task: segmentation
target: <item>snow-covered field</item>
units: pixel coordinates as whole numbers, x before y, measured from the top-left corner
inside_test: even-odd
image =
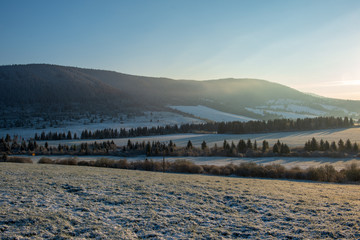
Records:
[[[195,106],[169,106],[170,108],[175,109],[182,112],[187,113],[200,118],[218,122],[223,122],[238,121],[245,122],[253,120],[257,120],[255,119],[243,116],[227,113],[219,111],[214,109],[199,105]]]
[[[261,106],[251,107],[244,108],[249,111],[259,115],[264,116],[269,114],[274,115],[280,118],[296,119],[299,118],[314,118],[320,116],[328,115],[330,111],[335,111],[343,115],[354,117],[359,117],[358,113],[353,112],[349,112],[348,110],[337,107],[336,106],[320,104],[314,104],[314,108],[307,106],[303,106],[304,103],[300,101],[289,99],[278,99],[272,100],[267,101],[265,105]]]
[[[0,163],[0,235],[2,239],[135,239],[143,238],[160,239],[325,239],[333,238],[346,239],[360,239],[360,202],[357,185],[347,185],[275,180],[268,180],[194,175],[170,174],[75,166]]]
[[[126,118],[125,115],[123,120],[113,121],[106,121],[102,123],[87,123],[85,124],[80,121],[77,123],[73,123],[65,124],[59,127],[48,127],[44,129],[21,128],[5,129],[0,129],[0,138],[8,134],[11,136],[17,135],[18,136],[26,139],[34,137],[35,133],[41,133],[43,130],[45,133],[52,132],[66,132],[70,131],[77,134],[79,136],[83,130],[87,129],[92,131],[96,130],[100,130],[108,128],[117,129],[123,128],[127,129],[141,127],[153,127],[169,125],[178,125],[190,123],[196,123],[194,124],[204,123],[204,121],[195,118],[187,117],[183,116],[179,114],[168,112],[145,112],[143,116],[135,116]]]

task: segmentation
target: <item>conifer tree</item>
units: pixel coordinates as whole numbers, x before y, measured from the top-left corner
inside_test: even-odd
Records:
[[[201,149],[204,150],[207,148],[206,142],[204,140],[201,145]]]
[[[246,146],[247,144],[246,148],[247,146],[247,149],[252,149],[253,147],[252,143],[250,139],[248,139],[247,142]]]
[[[273,153],[279,153],[279,148],[278,144],[274,144],[273,149]]]
[[[267,151],[269,148],[269,143],[265,140],[263,140],[262,145],[262,151],[263,153]]]
[[[351,143],[350,139],[347,139],[346,144],[345,142],[345,147],[346,151],[350,151],[348,152],[352,151],[353,147],[352,143]]]
[[[338,143],[338,150],[340,151],[344,151],[345,147],[345,146],[344,142],[341,138]]]
[[[191,141],[189,140],[187,144],[187,149],[192,149],[193,146]]]
[[[240,141],[239,139],[239,142],[237,146],[238,152],[243,153],[247,152],[246,151],[246,145],[245,141],[241,139]]]

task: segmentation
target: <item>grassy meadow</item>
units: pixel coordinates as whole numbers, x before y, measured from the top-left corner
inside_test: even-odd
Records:
[[[161,239],[187,239],[192,238],[223,239],[249,238],[278,239],[317,239],[332,238],[360,239],[360,202],[358,185],[350,185],[278,180],[257,179],[162,173],[76,166],[0,163],[0,235],[2,239],[32,239],[43,238],[66,239],[136,239],[140,238]]]

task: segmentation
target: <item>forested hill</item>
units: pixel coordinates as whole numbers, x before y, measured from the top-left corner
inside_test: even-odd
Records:
[[[6,104],[15,106],[23,104],[58,104],[81,103],[86,103],[90,104],[98,102],[103,103],[127,98],[128,96],[125,92],[107,85],[100,80],[85,73],[76,68],[56,66],[54,65],[43,65],[34,64],[30,65],[0,66],[0,101]]]
[[[129,75],[110,71],[77,68],[43,64],[0,66],[0,103],[6,106],[20,106],[26,104],[82,104],[83,106],[97,104],[108,107],[113,105],[131,107],[143,110],[153,107],[160,108],[165,108],[170,105],[202,105],[222,111],[262,119],[270,118],[271,109],[276,111],[280,104],[285,109],[290,105],[302,106],[327,115],[342,116],[359,112],[360,101],[348,101],[317,97],[302,93],[294,89],[278,84],[256,79],[226,79],[202,81],[177,80]],[[270,110],[263,112],[264,107]]]

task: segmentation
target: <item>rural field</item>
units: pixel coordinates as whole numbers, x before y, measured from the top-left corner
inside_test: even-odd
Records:
[[[324,239],[329,238],[360,239],[360,211],[359,186],[295,181],[256,179],[175,174],[88,167],[30,164],[0,163],[0,235],[2,239],[35,239],[42,238],[65,239],[136,239],[140,238],[163,239],[205,239],[242,239],[246,238],[257,239]]]

